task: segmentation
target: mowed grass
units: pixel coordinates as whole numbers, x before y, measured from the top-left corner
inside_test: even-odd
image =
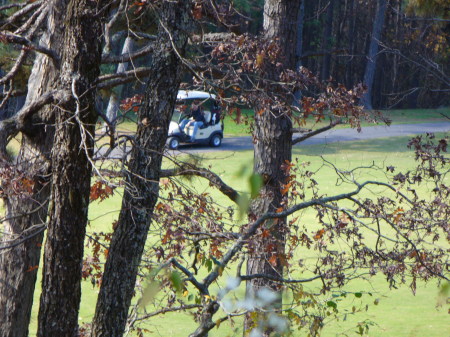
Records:
[[[437,308],[439,288],[436,282],[418,284],[415,297],[407,285],[391,290],[382,275],[362,280],[356,280],[349,283],[342,290],[350,293],[363,291],[364,295],[359,299],[349,296],[339,304],[340,320],[331,319],[327,320],[321,336],[356,336],[356,324],[365,321],[371,323],[368,336],[431,337],[450,336],[450,322],[448,312],[448,304]],[[298,158],[300,162],[310,162],[311,171],[318,169],[323,163],[321,156],[344,170],[358,166],[366,166],[373,162],[382,167],[393,165],[399,170],[404,170],[413,165],[413,154],[405,147],[409,137],[397,137],[377,140],[362,141],[334,144],[294,147],[293,158]],[[205,166],[211,165],[213,170],[220,175],[223,180],[241,192],[248,192],[247,176],[239,174],[243,167],[251,168],[253,155],[252,150],[234,153],[226,152],[211,153],[202,155],[201,163]],[[152,331],[147,336],[185,336],[194,331],[197,325],[189,314],[185,313],[168,314],[151,319],[142,326]],[[97,231],[110,231],[112,222],[117,218],[120,207],[120,190],[114,196],[100,203],[93,203],[90,207],[88,232]],[[93,316],[98,290],[88,282],[82,282],[82,301],[80,311],[80,322],[90,322]],[[331,169],[321,169],[316,178],[323,192],[330,195],[342,192],[342,187],[336,186],[336,177]],[[236,319],[234,325],[227,322],[222,323],[219,329],[212,330],[210,336],[216,337],[241,335],[241,319]],[[198,190],[211,192],[216,202],[224,206],[232,205],[227,198],[208,187],[207,183],[200,179],[193,179],[190,184]],[[312,232],[319,226],[313,212],[304,212],[301,222],[311,227]],[[35,333],[39,291],[36,291],[30,335]],[[360,180],[379,178],[379,173],[369,171],[368,175],[359,175]],[[308,330],[294,331],[293,336],[305,336]],[[295,254],[314,256],[312,252],[300,250]],[[355,314],[351,314],[353,305],[363,310]],[[314,289],[319,285],[312,284],[305,286]],[[222,317],[224,313],[220,310],[216,318]],[[242,286],[237,295],[242,296]],[[374,304],[375,300],[379,300],[378,305]],[[368,310],[364,311],[367,303]],[[232,269],[229,273],[233,275]]]
[[[384,116],[392,120],[392,124],[411,124],[450,121],[450,108],[439,108],[437,109],[414,109],[392,110],[387,110],[381,111]],[[254,112],[250,109],[242,109],[239,119],[234,112],[232,115],[225,114],[224,123],[224,132],[225,136],[246,136],[250,135],[250,121],[252,120]],[[118,132],[134,132],[136,128],[136,116],[131,112],[118,127]],[[316,122],[313,117],[308,117],[302,127],[306,129],[315,129],[327,125],[326,121]],[[372,126],[376,124],[363,121],[362,126]],[[342,125],[337,128],[344,128],[349,127],[348,125]]]
[[[415,297],[406,286],[399,289],[389,289],[381,275],[366,281],[351,282],[344,290],[349,292],[365,290],[373,292],[373,297],[363,296],[362,300],[370,304],[368,312],[347,316],[345,320],[326,322],[322,336],[335,336],[343,334],[354,335],[355,327],[358,322],[368,319],[376,323],[369,331],[369,336],[450,336],[450,321],[447,307],[436,308],[438,292],[438,286],[434,283],[419,285]],[[293,154],[302,161],[310,161],[312,170],[318,168],[322,162],[320,156],[344,169],[352,168],[374,162],[379,165],[392,165],[405,169],[412,164],[412,154],[406,149],[407,137],[398,137],[394,139],[385,139],[334,144],[295,147]],[[253,153],[249,151],[236,153],[223,152],[204,155],[203,166],[211,165],[214,171],[220,175],[222,179],[241,192],[247,192],[247,178],[238,174],[243,166],[251,168]],[[196,325],[188,314],[170,314],[149,320],[146,325],[154,336],[185,336],[194,330]],[[90,222],[87,232],[98,231],[110,231],[113,221],[117,218],[121,202],[120,190],[114,196],[100,203],[93,203],[90,209]],[[428,110],[396,110],[384,112],[386,116],[392,119],[394,123],[415,123],[449,121],[440,114],[449,115],[450,109],[430,109]],[[83,282],[82,288],[83,296],[80,311],[80,323],[92,321],[98,289],[93,287],[89,282]],[[341,191],[335,184],[335,174],[330,170],[321,170],[317,179],[324,193],[331,194]],[[249,129],[245,123],[237,124],[229,117],[225,117],[225,135],[230,136],[248,135]],[[210,336],[232,336],[237,335],[229,323],[223,323],[220,329],[211,331]],[[37,311],[40,292],[36,290],[30,335],[35,335]],[[302,220],[313,228],[317,225],[314,214],[309,212],[302,214]],[[127,121],[119,126],[119,131],[132,132],[136,129],[133,121]],[[200,191],[210,191],[207,182],[194,179],[194,185]],[[232,205],[221,193],[212,192],[217,202],[223,205]],[[17,153],[20,145],[16,139],[8,148],[12,153]],[[322,126],[309,119],[305,127],[318,127]],[[374,298],[380,298],[378,306],[373,305]],[[251,115],[252,111],[244,110],[243,114]],[[353,304],[350,299],[347,307],[351,308]],[[236,319],[236,327],[240,326],[240,320]],[[305,335],[305,330],[298,335]],[[40,281],[37,286],[39,290]]]

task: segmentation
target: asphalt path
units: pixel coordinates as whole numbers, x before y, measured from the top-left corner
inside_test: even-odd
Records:
[[[322,144],[351,141],[373,139],[391,137],[406,136],[419,134],[443,132],[450,133],[450,122],[440,122],[437,123],[403,124],[387,126],[375,126],[365,127],[359,132],[355,129],[346,128],[344,129],[333,129],[312,137],[302,142],[295,145],[296,146]],[[197,153],[219,151],[234,151],[249,150],[253,149],[252,139],[249,135],[245,137],[226,137],[222,140],[222,144],[218,149],[203,145],[182,145],[178,148],[180,152]],[[295,134],[293,139],[297,138],[301,134]]]

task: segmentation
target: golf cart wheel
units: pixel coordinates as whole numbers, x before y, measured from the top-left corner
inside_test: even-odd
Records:
[[[213,147],[218,147],[220,146],[222,141],[222,137],[218,134],[214,134],[216,135],[213,135],[210,141],[210,145]]]
[[[180,143],[178,138],[176,137],[170,137],[167,142],[169,149],[174,150],[175,150],[179,147],[179,143]]]

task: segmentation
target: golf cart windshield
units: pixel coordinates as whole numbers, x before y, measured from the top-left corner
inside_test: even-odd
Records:
[[[181,109],[178,108],[178,103],[173,113],[171,121],[178,123],[181,121],[183,113]]]

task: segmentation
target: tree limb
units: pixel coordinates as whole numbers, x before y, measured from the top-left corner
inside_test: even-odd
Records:
[[[102,89],[109,88],[127,83],[139,77],[144,77],[150,74],[152,69],[148,67],[140,67],[131,70],[119,73],[109,74],[99,76],[96,82],[98,89]]]
[[[9,18],[0,24],[2,25],[0,29],[5,29],[6,25],[13,24],[14,22],[30,12],[34,11],[44,3],[44,0],[40,0],[40,1],[31,2],[24,6],[24,8],[23,8],[12,15],[8,17]],[[1,7],[0,10],[5,10],[14,7],[18,7],[24,5],[22,4],[11,4],[13,5],[9,5]],[[10,7],[7,6],[12,6]]]
[[[47,17],[49,8],[48,6],[44,7],[45,6],[42,6],[36,10],[21,27],[20,27],[13,33],[20,35],[24,35],[26,38],[31,39],[33,38],[36,31],[40,28],[44,21]]]
[[[4,84],[10,80],[16,75],[24,61],[25,61],[26,57],[28,54],[28,50],[24,49],[22,49],[20,55],[18,56],[14,65],[8,73],[0,79],[0,85]]]
[[[200,304],[186,304],[188,305],[183,305],[176,307],[163,308],[157,311],[147,314],[144,315],[140,317],[135,318],[130,322],[130,326],[133,326],[135,322],[145,320],[152,317],[170,312],[181,311],[200,308],[203,306]]]
[[[65,91],[56,91],[56,90],[44,94],[37,99],[21,109],[17,114],[12,117],[2,121],[0,121],[0,158],[6,160],[8,157],[6,147],[11,138],[15,136],[19,131],[30,132],[32,126],[30,122],[30,117],[40,110],[45,105],[56,102],[64,102],[70,97],[70,93]]]
[[[154,47],[153,43],[148,44],[142,48],[134,52],[117,56],[109,54],[102,55],[102,62],[103,64],[114,63],[125,63],[140,57],[145,56],[153,52],[154,48]]]
[[[13,240],[3,241],[1,246],[0,247],[0,251],[3,250],[13,248],[36,236],[41,233],[48,228],[46,223],[40,225],[36,225],[26,230],[22,233],[21,233],[19,237]],[[36,228],[38,229],[34,232],[31,231]],[[31,235],[27,233],[32,232]]]
[[[335,121],[333,121],[328,125],[324,127],[312,131],[298,138],[294,139],[293,138],[292,145],[294,145],[301,142],[305,140],[321,133],[329,130],[333,128],[337,125],[341,124],[343,122],[339,119]]]
[[[203,168],[200,168],[189,165],[183,165],[182,167],[174,169],[162,170],[160,177],[183,176],[198,176],[207,179],[211,185],[217,188],[233,202],[237,203],[239,197],[239,193],[230,186],[223,182],[221,178],[217,175],[211,171]]]
[[[297,280],[281,278],[282,277],[276,277],[272,275],[266,274],[253,274],[249,275],[245,275],[239,276],[242,281],[246,281],[259,278],[269,279],[270,280],[282,283],[289,283],[293,284],[298,283],[305,283],[313,281],[322,277],[322,275],[317,275],[313,277],[306,279],[299,279]]]
[[[0,32],[0,41],[9,43],[13,43],[21,45],[25,47],[29,50],[34,50],[41,53],[46,55],[51,58],[55,65],[59,65],[59,58],[53,50],[34,44],[33,42],[26,38],[16,34],[3,31],[5,32]]]
[[[385,185],[376,181],[367,181],[361,184],[357,184],[357,187],[354,191],[333,196],[314,199],[297,204],[279,213],[273,212],[269,212],[262,215],[258,218],[236,242],[224,255],[218,266],[204,279],[203,283],[205,287],[207,287],[218,278],[220,274],[219,269],[224,268],[239,251],[240,251],[247,241],[250,238],[255,234],[257,230],[266,220],[286,217],[300,210],[314,206],[318,206],[327,203],[351,198],[353,196],[358,194],[365,187],[369,185]]]

